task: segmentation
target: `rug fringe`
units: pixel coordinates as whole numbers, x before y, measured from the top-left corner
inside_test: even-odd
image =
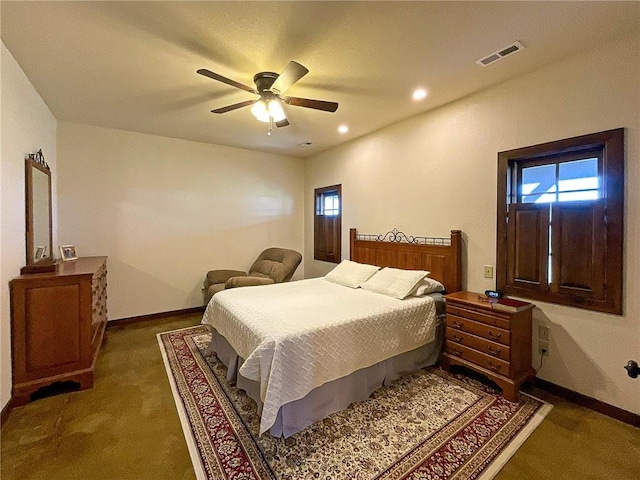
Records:
[[[491,463],[476,480],[489,480],[493,479],[533,432],[537,428],[552,409],[554,406],[546,402],[524,392],[520,392],[521,395],[525,395],[542,403],[540,407],[518,434],[511,440],[507,446]]]
[[[162,336],[170,333],[193,328],[194,327],[189,327],[182,329],[178,329],[168,332],[163,332],[156,335],[158,341],[167,375],[171,388],[180,422],[194,469],[197,480],[207,480],[207,476],[204,470],[201,459],[200,453],[196,445],[190,425],[186,410],[179,394],[178,389],[171,371],[168,358],[166,353],[165,346],[162,341]]]

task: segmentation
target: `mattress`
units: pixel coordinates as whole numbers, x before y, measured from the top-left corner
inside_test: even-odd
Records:
[[[360,289],[351,289],[319,278],[273,285],[226,290],[215,295],[207,307],[203,319],[228,341],[233,349],[244,361],[239,368],[241,377],[258,382],[260,389],[259,396],[263,406],[261,418],[260,433],[267,431],[274,424],[281,406],[304,397],[315,388],[392,357],[415,349],[433,341],[435,337],[436,312],[435,301],[429,296],[399,300]]]

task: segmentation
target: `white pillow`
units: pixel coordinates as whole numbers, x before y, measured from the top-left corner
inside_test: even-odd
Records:
[[[432,293],[441,292],[445,290],[444,285],[438,281],[434,279],[429,278],[425,278],[418,285],[412,293],[411,295],[418,297]]]
[[[369,291],[386,295],[399,299],[403,299],[410,295],[415,290],[418,284],[430,273],[426,271],[414,270],[406,270],[391,268],[384,268],[376,273],[371,278],[361,285],[362,288]]]
[[[380,267],[366,264],[362,264],[348,260],[344,260],[324,277],[328,281],[352,288],[358,288],[361,284],[365,282],[378,271]]]

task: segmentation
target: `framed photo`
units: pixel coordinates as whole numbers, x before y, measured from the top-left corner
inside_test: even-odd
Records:
[[[37,248],[36,246],[36,251],[34,256],[34,260],[37,261],[43,259],[46,255],[47,246],[38,246]]]
[[[73,245],[62,245],[64,246],[59,246],[59,250],[60,252],[61,258],[63,261],[67,261],[76,260],[78,257],[75,246]]]

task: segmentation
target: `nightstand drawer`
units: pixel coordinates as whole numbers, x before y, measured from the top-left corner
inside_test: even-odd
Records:
[[[501,387],[505,398],[516,402],[518,389],[526,381],[534,378],[535,372],[531,366],[532,308],[513,313],[494,309],[494,305],[484,296],[475,292],[460,291],[446,295],[447,304],[445,352],[442,358],[444,367],[461,366],[481,373]]]
[[[508,315],[493,313],[489,314],[469,309],[461,308],[456,305],[448,304],[447,307],[447,313],[448,313],[475,320],[479,322],[509,330],[511,326]]]
[[[448,327],[446,330],[446,337],[449,342],[458,344],[470,347],[481,352],[506,361],[510,361],[510,347],[490,341],[484,338],[479,337]]]
[[[510,372],[510,366],[509,362],[484,354],[476,350],[457,344],[451,342],[447,342],[446,347],[447,354],[467,360],[474,364],[504,376],[509,376]]]
[[[510,331],[470,320],[450,313],[449,311],[449,307],[447,307],[447,315],[446,322],[448,327],[466,332],[506,345],[510,345]]]

